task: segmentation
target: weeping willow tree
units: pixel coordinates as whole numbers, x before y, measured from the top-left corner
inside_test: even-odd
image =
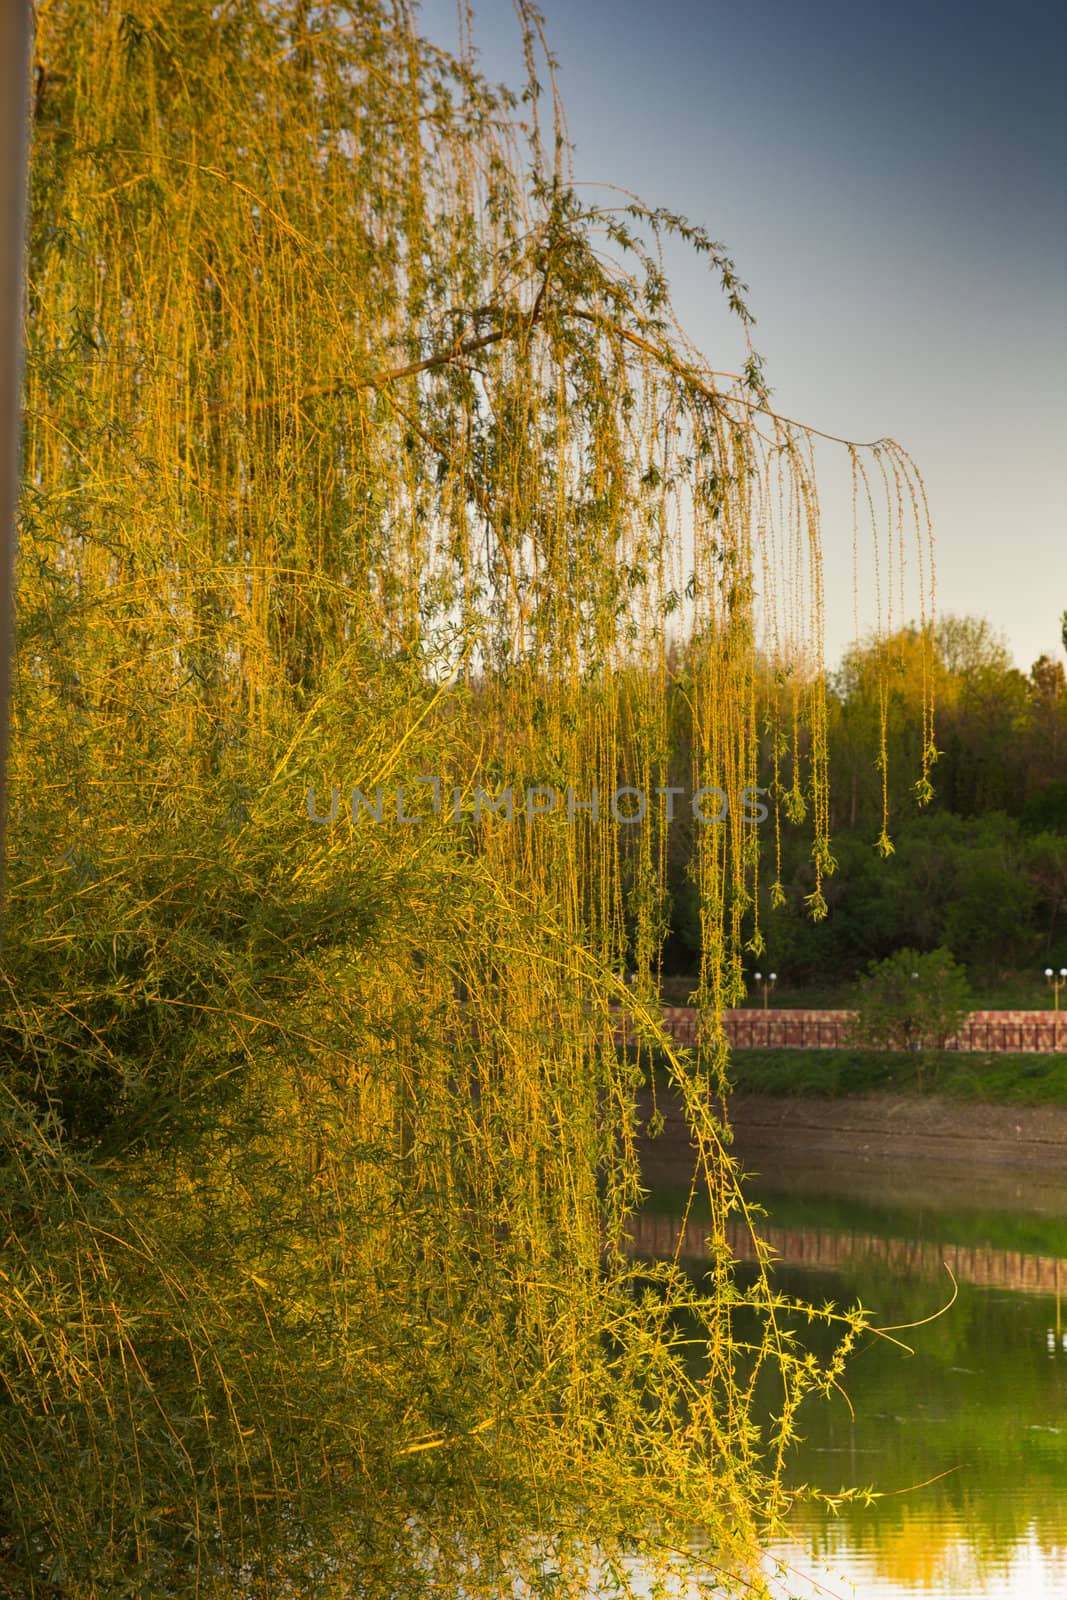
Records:
[[[717,243],[681,218],[627,199],[609,206],[580,198],[535,12],[521,12],[529,75],[523,106],[479,77],[468,42],[452,57],[420,38],[405,4],[250,0],[39,0],[9,906],[3,965],[2,1254],[0,1272],[0,1571],[7,1592],[35,1596],[587,1596],[695,1568],[702,1592],[756,1580],[759,1541],[785,1511],[782,1467],[804,1397],[834,1384],[863,1314],[831,1312],[842,1337],[829,1367],[808,1358],[764,1268],[743,1288],[726,1245],[728,1215],[747,1211],[722,1120],[723,1007],[740,996],[744,942],[760,949],[750,788],[762,785],[770,818],[810,816],[816,875],[829,872],[815,436],[771,409],[737,273]],[[620,1010],[634,1039],[665,1050],[693,1132],[693,1199],[708,1207],[709,1276],[631,1259],[626,1225],[639,1201],[637,1061],[616,1046]],[[670,762],[680,640],[699,847],[702,1043],[685,1053],[663,1038],[655,999],[671,806]],[[738,319],[739,372],[711,370],[673,321],[660,252],[671,236],[702,255]],[[925,538],[920,487],[903,452],[885,442],[850,452],[861,500],[885,494],[883,559],[903,571],[905,537]],[[757,661],[776,683],[769,728],[757,723]],[[753,1398],[770,1373],[778,1393],[768,1419]]]

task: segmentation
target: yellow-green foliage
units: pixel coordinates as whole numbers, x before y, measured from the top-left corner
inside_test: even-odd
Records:
[[[594,1593],[643,1549],[665,1570],[694,1536],[711,1552],[704,1569],[749,1574],[760,1532],[783,1508],[779,1469],[801,1396],[833,1379],[798,1352],[761,1276],[741,1336],[723,1222],[742,1202],[712,1104],[723,1061],[717,1011],[739,991],[741,918],[754,884],[755,828],[741,822],[740,790],[755,782],[755,590],[776,657],[807,662],[783,687],[775,736],[786,747],[804,721],[811,760],[771,802],[811,805],[817,866],[826,866],[825,739],[817,645],[821,608],[810,438],[770,412],[754,354],[737,380],[708,370],[672,326],[655,242],[674,233],[704,255],[747,330],[742,288],[718,246],[679,219],[634,205],[594,208],[570,184],[558,110],[547,155],[537,130],[540,23],[526,12],[532,128],[518,127],[513,103],[417,37],[405,6],[232,0],[39,0],[18,655],[3,1003],[3,1250],[0,1277],[0,1583],[17,1596],[416,1597]],[[627,1218],[638,1199],[633,1071],[610,1044],[610,1007],[621,1003],[661,1046],[652,996],[664,917],[665,811],[640,825],[474,817],[475,786],[573,785],[579,797],[669,782],[668,665],[674,624],[686,635],[694,787],[718,783],[732,799],[730,821],[700,832],[706,1044],[672,1059],[698,1150],[694,1182],[710,1197],[716,1270],[700,1292],[675,1267],[636,1267],[627,1253]],[[779,1366],[782,1404],[764,1428],[750,1409],[754,1366]],[[352,821],[348,796],[386,791],[386,819]],[[387,815],[397,783],[426,815],[414,826]],[[888,444],[876,458],[900,486],[907,466]],[[445,784],[440,816],[417,778]]]

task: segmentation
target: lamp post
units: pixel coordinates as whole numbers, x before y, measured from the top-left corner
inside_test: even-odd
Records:
[[[777,982],[777,974],[772,972],[765,979],[762,974],[758,971],[754,973],[755,982],[762,985],[763,1001],[763,1009],[765,1012],[768,1008],[768,995],[770,988]]]
[[[1050,966],[1043,971],[1047,984],[1053,989],[1054,1003],[1054,1011],[1059,1012],[1059,996],[1061,988],[1067,983],[1067,967],[1060,968],[1058,974]]]

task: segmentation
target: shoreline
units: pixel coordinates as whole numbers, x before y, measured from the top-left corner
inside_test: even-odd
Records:
[[[846,1150],[878,1160],[906,1154],[908,1159],[1023,1168],[1058,1166],[1067,1180],[1067,1106],[964,1101],[944,1096],[874,1092],[836,1097],[732,1094],[727,1109],[736,1148],[791,1149],[800,1138],[809,1154]]]
[[[969,1102],[934,1096],[871,1092],[837,1097],[735,1094],[726,1102],[733,1152],[757,1192],[777,1188],[883,1202],[889,1198],[934,1209],[1005,1209],[1049,1216],[1067,1216],[1067,1106]],[[644,1181],[654,1189],[687,1181],[694,1155],[680,1106],[669,1091],[659,1090],[656,1102],[664,1118],[663,1132],[654,1139],[640,1135],[640,1157]],[[639,1101],[642,1125],[652,1113],[652,1097],[646,1090]]]

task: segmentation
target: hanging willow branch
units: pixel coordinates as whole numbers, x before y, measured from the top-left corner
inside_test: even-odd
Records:
[[[808,1359],[762,1264],[747,1278],[729,1257],[727,1216],[747,1212],[724,1123],[722,1008],[741,994],[744,952],[761,949],[757,850],[785,816],[811,819],[815,913],[829,869],[821,575],[813,432],[772,412],[738,274],[720,245],[682,219],[637,203],[590,208],[577,197],[554,87],[551,149],[540,145],[541,20],[524,6],[528,110],[419,37],[404,4],[40,0],[38,30],[9,924],[2,976],[4,1241],[0,1263],[0,1571],[20,1595],[437,1597],[617,1593],[688,1566],[755,1592],[760,1541],[785,1508],[782,1469],[805,1396],[830,1389],[865,1318],[832,1312],[841,1347],[825,1369]],[[628,1227],[640,1197],[641,1086],[655,1048],[685,1109],[694,1143],[690,1213],[707,1223],[709,1276],[631,1258]],[[656,998],[670,852],[685,847],[699,896],[703,945],[701,1046],[681,1053],[662,1035]],[[735,314],[737,379],[712,369],[676,330],[659,253],[670,236],[702,256]],[[897,595],[904,533],[927,539],[920,487],[904,452],[881,440],[869,482],[886,485],[885,596]],[[756,786],[771,813],[762,835],[744,801]],[[622,1012],[637,1050],[616,1043]]]

